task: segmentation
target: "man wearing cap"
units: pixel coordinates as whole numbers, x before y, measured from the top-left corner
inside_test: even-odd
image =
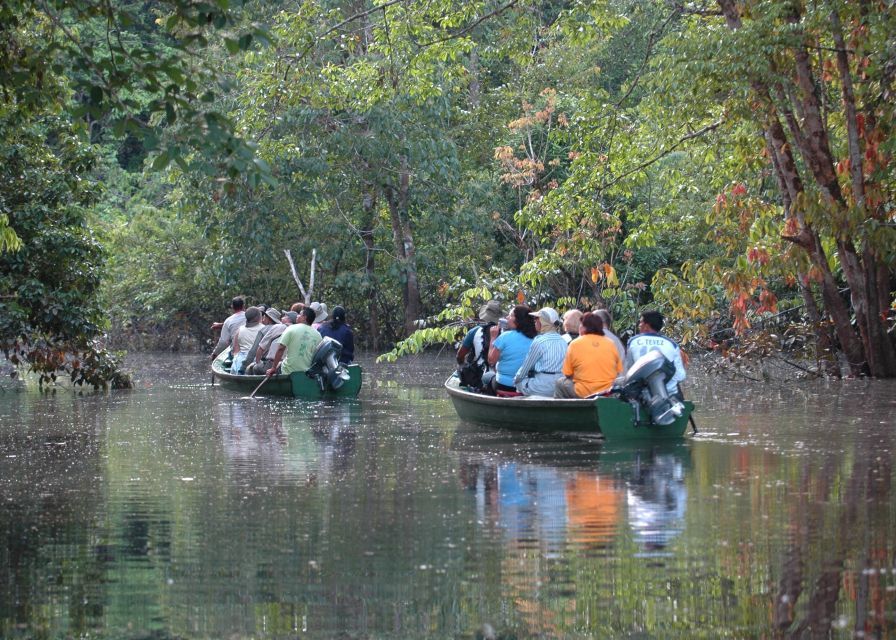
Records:
[[[234,335],[237,329],[245,324],[244,300],[240,295],[233,298],[230,306],[233,312],[221,325],[221,334],[217,343],[212,353],[211,358],[213,360],[228,347],[231,346]],[[218,322],[211,325],[214,331]]]
[[[250,353],[252,360],[246,368],[246,374],[263,375],[272,363],[280,337],[285,329],[290,324],[289,313],[281,314],[276,308],[270,308],[265,313],[263,320],[270,324],[257,341]]]
[[[493,299],[480,307],[478,318],[483,323],[472,328],[467,332],[457,353],[456,358],[458,365],[461,366],[468,362],[475,363],[485,371],[489,369],[487,358],[491,327],[498,323],[503,314],[500,301]]]
[[[266,375],[270,376],[276,374],[279,367],[284,375],[296,371],[305,371],[311,366],[314,352],[322,338],[319,332],[311,326],[315,317],[315,311],[309,307],[304,309],[297,323],[286,328],[280,337],[280,341],[271,367],[267,370]]]
[[[561,322],[557,311],[549,307],[545,307],[528,315],[534,317],[538,334],[533,340],[525,359],[514,377],[514,385],[519,392],[527,396],[535,395],[553,397],[556,381],[563,376],[562,369],[567,349],[567,343],[558,332]]]

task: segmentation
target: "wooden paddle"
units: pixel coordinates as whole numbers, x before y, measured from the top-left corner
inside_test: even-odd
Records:
[[[269,380],[271,376],[266,376],[262,381],[253,391],[250,395],[249,397],[250,399],[254,398],[259,389]]]

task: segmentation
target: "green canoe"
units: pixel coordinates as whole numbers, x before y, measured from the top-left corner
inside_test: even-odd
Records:
[[[694,407],[693,403],[685,402],[685,412],[672,425],[660,426],[649,422],[646,411],[640,411],[641,422],[635,422],[633,408],[629,403],[614,397],[603,397],[591,399],[558,399],[542,397],[525,397],[503,398],[474,393],[459,385],[459,379],[452,375],[444,384],[460,419],[510,429],[546,432],[572,432],[597,436],[616,441],[633,440],[658,440],[683,437],[688,426],[688,420]]]
[[[355,363],[347,366],[350,378],[338,389],[333,389],[326,385],[322,390],[317,379],[309,377],[303,372],[294,372],[289,375],[274,375],[258,390],[257,395],[284,396],[310,400],[329,398],[358,397],[362,383],[362,368]],[[232,374],[225,370],[223,360],[219,358],[212,362],[213,378],[224,386],[251,394],[266,377],[262,375],[242,375]]]

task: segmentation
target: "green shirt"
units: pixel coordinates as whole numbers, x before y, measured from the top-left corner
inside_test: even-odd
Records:
[[[285,357],[282,363],[282,374],[288,374],[294,371],[306,371],[311,365],[314,351],[322,339],[320,333],[307,324],[297,324],[288,326],[280,338],[280,344],[286,348]]]

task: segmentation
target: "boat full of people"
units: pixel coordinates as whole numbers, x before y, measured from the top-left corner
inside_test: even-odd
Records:
[[[362,366],[353,363],[345,365],[338,362],[338,342],[330,338],[324,338],[316,350],[312,366],[305,370],[268,375],[262,374],[235,374],[230,372],[231,364],[230,351],[226,350],[214,360],[211,367],[214,380],[226,387],[244,392],[248,394],[255,392],[260,395],[293,397],[308,400],[314,400],[332,398],[353,398],[359,395],[362,385]]]
[[[215,323],[211,329],[220,329],[221,336],[212,353],[212,372],[214,381],[255,394],[288,396],[309,399],[358,396],[362,383],[361,366],[353,364],[354,346],[353,332],[346,322],[345,308],[338,306],[333,309],[332,318],[324,303],[314,302],[307,306],[298,302],[285,312],[263,305],[246,307],[242,297],[235,297],[231,304],[232,314],[222,323]]]
[[[506,428],[547,432],[576,432],[616,440],[681,438],[690,424],[694,431],[693,403],[685,401],[679,384],[687,377],[679,345],[659,333],[664,321],[658,312],[644,311],[639,319],[639,332],[624,345],[610,330],[612,319],[604,309],[592,312],[568,311],[561,319],[556,310],[546,307],[534,312],[525,305],[516,305],[504,319],[498,301],[492,300],[479,311],[482,324],[470,330],[457,353],[458,369],[444,384],[460,418]]]

